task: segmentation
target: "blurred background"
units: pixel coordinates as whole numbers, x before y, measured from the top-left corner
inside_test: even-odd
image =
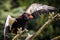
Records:
[[[60,0],[0,0],[0,40],[4,40],[3,37],[4,27],[5,21],[8,15],[10,15],[15,18],[21,15],[23,14],[21,13],[25,13],[24,12],[29,6],[30,5],[33,3],[39,3],[48,5],[56,7],[59,11],[60,13]],[[55,21],[48,26],[44,31],[44,32],[39,35],[35,40],[50,40],[52,38],[60,35],[60,25],[59,27],[60,23],[59,24],[60,20],[56,21]],[[49,15],[48,14],[42,15],[44,14],[40,15],[40,17],[38,19],[30,21],[28,25],[28,27],[34,27],[33,30],[29,31],[32,35],[33,34],[47,21]],[[31,24],[31,22],[32,22],[32,23]],[[23,40],[23,39],[22,38],[22,40]]]

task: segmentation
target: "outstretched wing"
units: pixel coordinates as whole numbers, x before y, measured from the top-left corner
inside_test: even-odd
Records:
[[[11,29],[11,25],[14,23],[15,19],[16,18],[13,18],[9,15],[8,14],[6,21],[4,28],[4,40],[8,35],[8,34]]]
[[[29,14],[33,14],[31,15],[36,16],[40,14],[43,13],[53,12],[57,10],[55,7],[50,6],[41,4],[35,3],[31,5],[30,5],[28,9],[27,9],[25,13]],[[38,12],[39,14],[37,14]]]
[[[51,6],[39,4],[37,3],[33,3],[35,4],[30,5],[28,9],[27,8],[26,13],[32,14],[33,12],[41,10],[48,11],[55,11],[56,9],[56,8]]]

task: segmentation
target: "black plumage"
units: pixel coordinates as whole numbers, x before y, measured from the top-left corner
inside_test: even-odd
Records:
[[[39,17],[40,14],[49,13],[49,12],[53,12],[57,10],[56,8],[51,6],[39,4],[37,3],[35,3],[30,6],[29,7],[20,17],[21,18],[17,17],[19,18],[16,18],[15,22],[11,25],[11,31],[14,31],[12,32],[17,33],[17,28],[23,27],[22,28],[24,29],[29,20],[35,19]]]
[[[16,18],[16,21],[12,24],[12,28],[10,28],[15,30],[13,30],[15,34],[16,32],[17,34],[17,28],[23,27],[22,28],[23,31],[25,27],[25,25],[26,25],[28,20],[29,20],[26,15],[28,15],[24,13],[21,18]]]

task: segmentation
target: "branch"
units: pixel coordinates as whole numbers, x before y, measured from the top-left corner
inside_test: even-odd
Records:
[[[58,36],[51,39],[52,40],[59,40],[60,38],[60,36]]]
[[[25,28],[22,32],[22,28],[19,29],[18,27],[18,31],[16,36],[14,36],[12,40],[18,40],[19,37],[20,39],[23,33],[29,31],[26,29]]]
[[[47,26],[53,21],[58,14],[57,13],[54,17],[54,13],[51,14],[51,12],[48,20],[49,21],[45,22],[45,23],[36,33],[28,40],[32,40],[42,33]]]
[[[29,40],[33,35],[32,35],[28,33],[27,32],[28,35],[25,40]]]

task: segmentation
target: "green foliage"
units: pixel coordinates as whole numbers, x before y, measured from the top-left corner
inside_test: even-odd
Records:
[[[0,0],[0,2],[1,4],[0,4],[0,40],[3,40],[4,23],[5,24],[5,20],[6,20],[6,18],[8,15],[11,15],[11,16],[15,17],[15,18],[23,14],[22,13],[24,13],[25,10],[26,10],[27,7],[31,4],[33,3],[42,3],[43,4],[51,5],[57,7],[60,10],[60,0]],[[47,37],[52,38],[54,37],[60,35],[60,31],[59,30],[60,30],[60,27],[56,26],[56,30],[54,30],[54,27],[52,26],[52,24],[49,25],[49,26],[46,28],[43,33],[40,34],[39,36],[36,38],[36,40],[41,39],[41,40],[44,39],[44,40],[47,40]],[[34,34],[48,20],[48,16],[50,15],[47,13],[47,14],[41,14],[39,18],[35,20],[30,21],[29,26],[31,26],[35,28],[33,30],[29,31],[29,33]],[[17,4],[19,6],[15,7],[15,6],[12,6],[15,5],[15,4],[12,5],[11,2],[13,2],[13,3],[16,1],[16,2],[18,2],[18,4]],[[14,36],[14,34],[10,34],[13,35],[12,37]],[[13,9],[12,7],[14,7]],[[19,5],[18,4],[19,4]]]

